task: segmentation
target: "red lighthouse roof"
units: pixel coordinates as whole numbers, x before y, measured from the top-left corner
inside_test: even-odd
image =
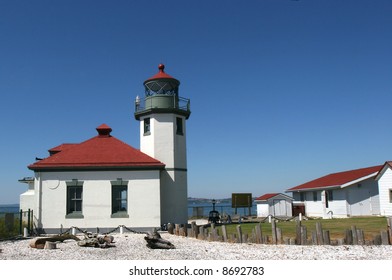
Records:
[[[173,77],[164,72],[165,65],[163,64],[159,64],[158,66],[159,72],[153,76],[146,80],[146,82],[153,80],[160,79],[171,79],[176,80],[179,84],[179,81]]]
[[[104,124],[97,128],[98,135],[79,144],[70,144],[58,146],[48,151],[57,151],[46,158],[38,161],[28,166],[28,168],[35,171],[44,170],[48,171],[53,170],[91,170],[104,169],[108,170],[129,169],[162,169],[165,165],[159,161],[147,155],[114,137],[109,134],[113,130],[108,126]]]

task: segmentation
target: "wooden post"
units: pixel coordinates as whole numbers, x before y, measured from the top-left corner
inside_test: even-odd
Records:
[[[301,235],[300,244],[303,245],[307,245],[307,230],[306,226],[301,226]]]
[[[316,225],[317,242],[317,245],[324,245],[323,234],[322,230],[322,226],[320,222],[317,222]]]
[[[185,235],[184,230],[185,232],[184,227],[180,227],[179,230],[178,236],[184,236]]]
[[[388,231],[381,231],[381,244],[384,245],[388,245],[390,244],[389,239],[389,235]]]
[[[301,220],[297,220],[296,223],[296,243],[297,245],[301,245]]]
[[[247,235],[246,233],[242,235],[242,242],[244,243],[248,243],[248,233]]]
[[[179,224],[175,224],[175,235],[178,236],[179,236],[180,229],[180,225]]]
[[[345,240],[342,238],[338,238],[337,241],[337,245],[344,245],[345,244]]]
[[[365,238],[364,233],[362,229],[357,229],[357,235],[358,241],[358,245],[365,245]]]
[[[271,223],[272,233],[272,242],[273,244],[277,244],[277,236],[276,227],[276,223],[275,219],[272,219]]]
[[[378,234],[374,236],[373,243],[375,245],[382,245],[382,239],[381,234]]]
[[[389,236],[389,244],[392,244],[392,217],[388,217],[387,220],[387,222],[388,228],[387,228]]]
[[[317,245],[318,244],[317,241],[317,235],[316,231],[312,231],[312,245]]]
[[[282,229],[280,228],[276,228],[277,244],[282,244]]]
[[[242,230],[240,225],[237,225],[236,230],[237,228],[238,239],[238,243],[242,243]]]
[[[325,230],[324,229],[323,234],[324,245],[330,245],[330,232],[327,230]]]
[[[221,229],[222,228],[223,241],[226,242],[228,241],[228,239],[226,227],[225,225],[222,225]]]
[[[199,233],[197,238],[201,240],[204,240],[205,239],[205,235],[204,228],[205,227],[201,226],[199,228]]]
[[[358,245],[358,239],[357,230],[356,226],[352,226],[351,229],[352,233],[353,245]]]
[[[257,244],[261,244],[263,243],[262,240],[262,232],[261,225],[260,223],[255,226],[256,234],[256,242]]]
[[[174,234],[174,227],[173,223],[168,223],[167,229],[168,227],[168,233],[170,234]]]
[[[346,229],[345,236],[345,244],[348,245],[352,245],[353,243],[353,239],[352,230],[348,229]]]
[[[191,224],[191,227],[192,237],[197,238],[198,232],[198,228],[195,221],[194,220]]]

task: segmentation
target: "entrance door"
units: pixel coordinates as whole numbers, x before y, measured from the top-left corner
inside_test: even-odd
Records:
[[[273,200],[274,216],[287,216],[286,201],[283,199],[275,199]]]

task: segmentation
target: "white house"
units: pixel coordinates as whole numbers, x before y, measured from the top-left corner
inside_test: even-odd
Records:
[[[292,216],[292,204],[293,198],[281,193],[269,193],[261,196],[255,199],[257,210],[257,217],[266,217],[270,215],[275,217],[279,216],[290,217]]]
[[[379,172],[376,177],[377,182],[378,180],[379,189],[380,211],[381,215],[386,216],[392,216],[392,161],[387,161],[383,166]]]
[[[111,135],[112,129],[104,123],[97,128],[98,135],[78,144],[63,144],[49,150],[49,156],[28,166],[34,173],[33,181],[21,180],[29,185],[29,190],[20,196],[20,206],[22,210],[33,209],[35,228],[47,233],[56,232],[61,228],[78,227],[82,229],[113,229],[120,225],[138,229],[148,229],[168,223],[187,223],[187,183],[186,138],[185,122],[190,115],[189,100],[178,96],[179,81],[165,73],[163,65],[159,65],[159,73],[144,82],[145,97],[136,99],[135,117],[140,123],[140,150],[134,148]]]
[[[376,166],[347,171],[330,174],[314,180],[305,183],[289,189],[285,192],[292,192],[294,200],[293,205],[297,207],[304,207],[305,215],[311,217],[324,217],[322,218],[337,217],[364,216],[369,215],[380,215],[380,207],[379,190],[377,182],[375,178],[383,165]]]

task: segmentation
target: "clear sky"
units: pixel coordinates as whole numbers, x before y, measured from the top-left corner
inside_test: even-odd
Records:
[[[232,192],[251,192],[255,197],[270,192],[283,192],[291,187],[330,173],[383,164],[387,160],[392,160],[392,128],[390,119],[392,104],[392,0],[260,0],[236,1],[224,0],[178,1],[16,0],[0,0],[0,106],[1,126],[0,151],[1,159],[0,204],[19,202],[19,195],[25,191],[27,186],[18,182],[21,178],[34,175],[26,166],[35,161],[35,157],[46,157],[49,149],[63,143],[78,143],[95,136],[95,128],[104,122],[113,128],[112,135],[139,149],[139,124],[133,117],[134,109],[133,102],[136,95],[144,96],[143,81],[157,73],[158,63],[164,63],[166,72],[181,81],[180,95],[191,99],[192,113],[187,123],[188,175],[188,196],[212,198],[230,197]]]

